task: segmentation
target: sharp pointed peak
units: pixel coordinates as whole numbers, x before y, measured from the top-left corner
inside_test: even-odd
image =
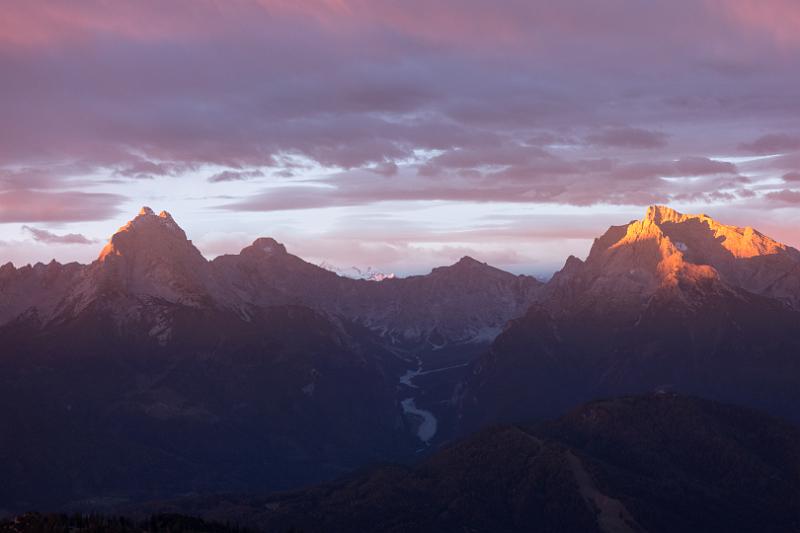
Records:
[[[468,255],[464,255],[466,256],[461,257],[458,262],[455,263],[455,265],[464,265],[479,264],[483,264],[483,263],[479,261]]]
[[[656,223],[656,224],[664,222],[676,222],[684,219],[688,216],[666,205],[652,205],[648,207],[645,215],[645,219]]]
[[[154,241],[165,239],[174,242],[176,238],[180,241],[185,241],[191,243],[184,232],[167,211],[162,211],[157,215],[149,206],[143,206],[135,217],[117,230],[111,237],[108,243],[101,252],[98,258],[101,262],[111,255],[120,255],[119,246],[129,247],[132,238]],[[144,244],[136,244],[134,248],[143,248]],[[142,237],[134,237],[138,234]],[[129,243],[125,245],[123,241]]]
[[[156,215],[154,210],[147,206],[143,206],[139,211],[132,221],[143,219],[162,219],[162,220],[174,223],[174,220],[171,214],[167,211],[163,210]]]
[[[699,214],[686,214],[668,206],[664,205],[652,205],[648,207],[643,220],[652,222],[658,224],[671,222],[678,223],[693,220],[707,221],[714,224],[719,224],[715,220],[708,215],[703,213]]]
[[[584,261],[577,257],[573,255],[569,255],[564,264],[563,269],[570,269],[578,267],[584,264]]]
[[[133,227],[137,227],[141,224],[148,225],[154,223],[154,222],[163,224],[166,223],[170,226],[178,227],[170,213],[164,210],[156,215],[153,209],[147,206],[143,206],[139,211],[137,215],[119,230],[120,232],[131,229]]]

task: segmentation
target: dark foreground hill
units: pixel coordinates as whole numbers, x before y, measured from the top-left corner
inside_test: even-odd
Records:
[[[800,431],[792,425],[754,411],[699,399],[666,394],[596,401],[583,406],[555,421],[534,426],[499,426],[479,433],[440,452],[416,467],[384,466],[335,483],[264,498],[219,497],[184,501],[165,508],[241,523],[269,531],[286,531],[293,527],[303,531],[458,532],[470,531],[503,532],[587,532],[798,531],[800,527]]]
[[[138,521],[120,517],[107,517],[99,515],[80,515],[28,513],[0,522],[0,533],[189,533],[247,533],[239,527],[208,522],[198,518],[179,515],[155,515],[145,520]]]

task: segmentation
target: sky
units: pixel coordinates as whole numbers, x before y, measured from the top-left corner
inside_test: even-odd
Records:
[[[0,262],[93,261],[106,239],[145,205],[170,212],[206,257],[236,252],[259,236],[272,236],[310,262],[406,274],[423,273],[466,255],[512,271],[547,277],[571,254],[585,258],[593,239],[610,226],[642,217],[648,204],[667,204],[686,213],[706,213],[725,223],[751,226],[794,247],[800,244],[800,4],[795,0],[404,0],[40,0],[6,0],[0,18]]]

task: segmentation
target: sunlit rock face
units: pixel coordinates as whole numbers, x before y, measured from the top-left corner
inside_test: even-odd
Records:
[[[89,268],[89,282],[101,291],[118,292],[161,299],[170,302],[196,304],[207,298],[213,289],[207,261],[165,210],[157,215],[148,207],[144,207],[136,217],[116,232],[101,252],[96,263]]]
[[[659,226],[664,235],[679,248],[685,262],[713,267],[724,282],[752,292],[786,299],[794,305],[798,305],[798,276],[800,264],[800,252],[794,248],[775,241],[749,226],[744,228],[722,224],[705,215],[684,215],[663,206],[649,208],[646,218]]]
[[[555,275],[546,292],[550,295],[550,308],[585,307],[603,308],[626,306],[637,312],[641,304],[656,294],[677,296],[698,291],[719,293],[739,289],[780,299],[796,307],[800,300],[800,251],[777,242],[750,227],[742,228],[722,224],[705,215],[686,215],[664,206],[650,206],[643,218],[621,226],[614,226],[595,241],[585,263],[573,258]]]
[[[797,278],[800,253],[752,229],[726,226],[704,215],[685,215],[664,206],[652,206],[641,220],[613,227],[595,241],[585,262],[571,257],[544,289],[542,300],[522,318],[512,322],[475,365],[459,399],[464,420],[473,420],[472,427],[497,419],[510,420],[552,415],[575,403],[599,396],[667,388],[765,408],[772,412],[796,418],[800,408],[800,350]]]

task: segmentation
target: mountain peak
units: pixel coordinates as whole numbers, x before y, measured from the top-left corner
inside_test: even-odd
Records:
[[[676,245],[681,252],[691,251],[696,260],[702,254],[704,262],[711,262],[707,255],[716,253],[741,259],[763,256],[789,255],[800,260],[800,255],[794,249],[766,236],[749,226],[743,227],[723,224],[704,214],[684,214],[665,206],[649,206],[643,222],[658,226],[659,230]]]
[[[800,252],[776,241],[749,227],[741,227],[723,224],[704,214],[685,214],[663,205],[653,205],[648,208],[643,218],[625,225],[613,226],[595,241],[585,263],[566,266],[556,278],[563,284],[567,278],[578,280],[592,291],[618,298],[625,294],[635,297],[647,296],[663,288],[694,287],[720,287],[719,282],[761,294],[767,294],[791,299],[796,283],[796,272],[800,272]]]
[[[148,207],[143,207],[136,216],[117,231],[102,250],[93,271],[93,285],[96,290],[111,290],[118,292],[155,297],[174,302],[197,302],[206,293],[207,261],[168,212],[163,211],[157,215]]]
[[[686,215],[670,207],[663,205],[652,205],[647,208],[644,220],[647,220],[658,224],[666,222],[681,222],[685,220],[695,218],[704,219],[708,218],[707,215]]]
[[[682,218],[683,214],[667,206],[661,205],[652,205],[647,208],[645,216],[645,220],[648,220],[657,223],[668,220],[676,220]]]
[[[455,266],[469,266],[482,265],[485,264],[475,259],[470,256],[464,255],[466,256],[461,257],[458,262],[453,265]]]
[[[482,268],[492,268],[492,267],[469,256],[462,256],[455,264],[433,268],[432,272],[467,272]]]
[[[154,211],[154,210],[147,206],[143,206],[139,211],[134,219],[127,224],[123,228],[130,226],[134,222],[138,220],[157,219],[161,219],[162,221],[169,222],[176,225],[174,220],[170,213],[164,210],[162,210],[157,216]]]
[[[112,256],[139,254],[146,254],[152,251],[160,254],[171,255],[179,249],[188,246],[195,249],[184,232],[167,211],[163,211],[157,216],[151,208],[146,206],[141,208],[138,214],[115,233],[101,252],[98,258],[101,262]]]
[[[683,223],[689,221],[696,221],[704,223],[710,227],[724,226],[705,214],[684,214],[668,206],[660,205],[652,205],[647,208],[645,216],[642,220],[650,222],[659,225],[672,223],[677,224]]]
[[[272,238],[266,237],[259,237],[252,244],[241,251],[242,254],[254,254],[271,256],[286,255],[287,253],[286,247],[281,243]]]

